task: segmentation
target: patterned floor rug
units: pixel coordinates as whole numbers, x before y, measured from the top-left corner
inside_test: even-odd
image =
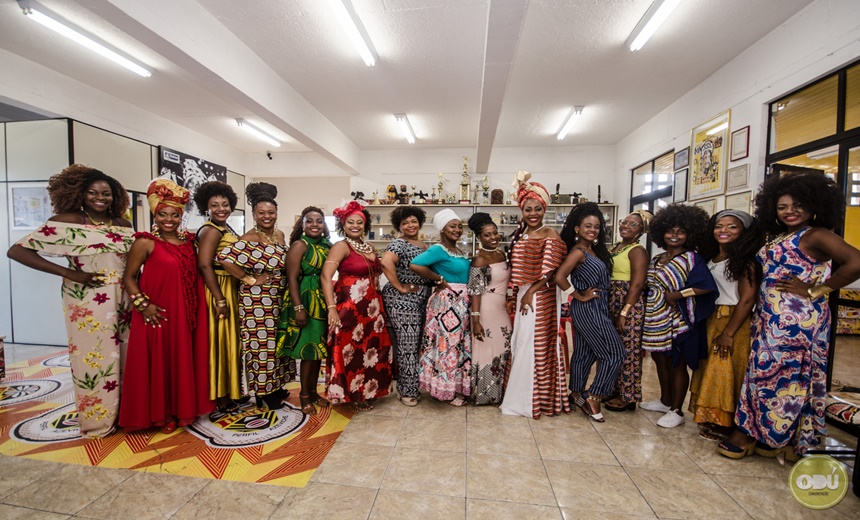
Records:
[[[305,486],[351,418],[353,412],[343,407],[322,408],[316,416],[307,416],[297,407],[298,383],[291,391],[290,406],[277,411],[258,409],[252,403],[244,404],[240,413],[231,415],[216,414],[200,418],[193,424],[166,435],[155,429],[129,433],[120,431],[103,439],[81,439],[78,429],[68,354],[64,352],[7,366],[7,376],[0,384],[0,454],[74,464],[176,474],[188,476],[299,487]]]

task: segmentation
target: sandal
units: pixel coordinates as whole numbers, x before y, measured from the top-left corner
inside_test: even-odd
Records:
[[[705,426],[700,426],[699,432],[699,436],[704,439],[712,441],[724,441],[727,437],[727,436],[719,432]]]
[[[301,412],[309,416],[313,416],[317,413],[316,409],[311,401],[311,395],[303,395],[299,395],[301,407]]]
[[[317,393],[314,393],[310,395],[313,397],[313,404],[322,408],[326,408],[331,406],[331,402],[321,396]]]
[[[721,455],[735,460],[739,460],[753,454],[756,446],[756,442],[750,442],[746,447],[740,447],[725,440],[718,445],[717,450]]]
[[[448,403],[451,405],[457,407],[461,407],[465,405],[466,401],[463,396],[456,396],[453,400]],[[416,403],[417,405],[417,400]]]
[[[615,399],[604,403],[604,406],[607,410],[615,412],[634,411],[636,410],[636,402],[626,402],[620,399]]]
[[[756,454],[766,458],[777,458],[781,455],[784,460],[791,462],[795,462],[801,458],[797,455],[792,447],[788,445],[780,448],[773,448],[759,441],[756,441],[754,451]]]
[[[402,404],[406,406],[411,407],[417,406],[419,400],[415,397],[409,397],[403,396],[398,394],[397,398]]]
[[[367,402],[356,402],[352,404],[354,405],[353,406],[356,411],[369,411],[373,409],[373,405]]]
[[[605,422],[605,418],[599,410],[595,413],[587,401],[590,400],[599,404],[601,402],[589,395],[588,397],[584,398],[580,395],[574,399],[574,403],[590,418],[594,421],[600,423]]]

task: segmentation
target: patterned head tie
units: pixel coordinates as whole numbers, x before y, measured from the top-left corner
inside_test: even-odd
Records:
[[[549,203],[550,199],[547,189],[542,184],[535,182],[528,182],[531,177],[531,173],[521,169],[516,175],[515,179],[512,185],[517,191],[511,196],[517,203],[521,210],[528,199],[538,200],[545,209]]]
[[[653,214],[648,211],[644,210],[636,210],[630,213],[633,214],[638,215],[641,219],[643,223],[643,227],[642,234],[648,233],[650,226],[650,224],[653,218]]]
[[[186,205],[189,200],[189,191],[166,178],[159,178],[150,182],[146,193],[151,212],[154,214],[166,207],[172,207],[178,210],[180,214],[184,213]]]
[[[341,224],[344,224],[347,218],[351,215],[356,214],[360,214],[363,219],[367,217],[363,214],[364,206],[355,200],[352,200],[340,207],[333,210],[333,215],[340,220]]]

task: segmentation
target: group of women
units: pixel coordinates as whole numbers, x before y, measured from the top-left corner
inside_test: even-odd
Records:
[[[690,389],[689,409],[703,437],[720,441],[718,452],[735,459],[751,454],[797,456],[816,445],[824,433],[823,406],[830,323],[826,294],[860,278],[860,252],[832,232],[842,212],[842,196],[832,180],[812,173],[769,178],[758,190],[755,218],[742,211],[724,210],[711,217],[694,205],[670,204],[655,215],[639,209],[619,221],[620,242],[608,249],[603,211],[593,202],[576,206],[559,234],[543,222],[550,195],[521,170],[514,183],[522,219],[505,254],[496,224],[487,213],[475,213],[467,222],[479,244],[472,257],[460,247],[464,224],[455,212],[445,208],[432,217],[441,241],[429,247],[418,238],[427,216],[419,206],[400,206],[391,213],[391,223],[400,235],[379,255],[367,241],[371,215],[355,200],[335,210],[336,232],[344,239],[332,245],[322,209],[305,207],[288,238],[277,228],[277,190],[266,182],[247,185],[246,192],[255,226],[241,237],[226,223],[237,203],[236,193],[225,183],[207,182],[193,196],[208,218],[195,235],[180,227],[189,192],[167,179],[156,179],[146,193],[154,221],[152,232],[134,233],[125,215],[129,196],[117,181],[97,170],[74,164],[48,182],[56,216],[11,247],[7,256],[32,268],[60,276],[81,435],[100,438],[120,426],[129,430],[159,427],[167,434],[206,413],[234,413],[252,397],[271,410],[284,406],[299,363],[300,409],[310,416],[335,403],[366,411],[396,383],[398,399],[406,406],[417,406],[422,392],[455,406],[497,404],[503,413],[539,418],[579,408],[594,421],[605,422],[601,406],[613,411],[641,409],[663,413],[656,424],[669,428],[685,423],[683,404]],[[650,351],[657,370],[661,398],[642,403],[642,355]],[[574,340],[569,366],[557,335],[561,304],[569,301]],[[650,260],[640,240],[646,234],[663,251]],[[322,359],[327,361],[325,398],[317,390]],[[68,268],[46,260],[42,255],[67,257]]]

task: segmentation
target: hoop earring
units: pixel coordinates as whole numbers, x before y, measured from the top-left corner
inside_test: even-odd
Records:
[[[775,218],[775,223],[776,221],[777,226],[779,226],[783,225],[781,221],[777,218]]]

